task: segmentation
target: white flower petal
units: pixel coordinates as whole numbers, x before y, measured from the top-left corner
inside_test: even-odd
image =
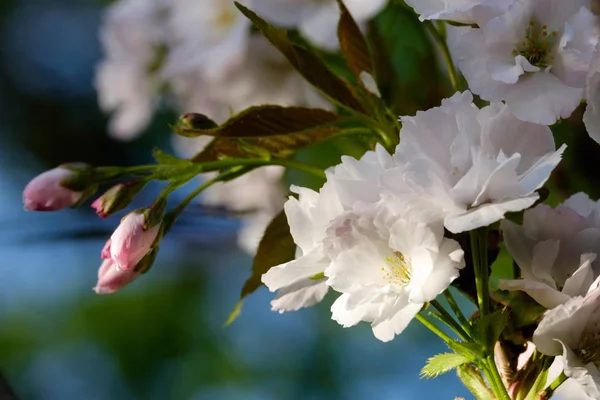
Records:
[[[596,254],[591,254],[583,254],[581,258],[581,264],[574,274],[566,280],[562,292],[571,297],[580,296],[584,296],[594,281],[594,273],[591,264],[596,258]]]
[[[278,266],[273,267],[266,273],[262,275],[262,282],[268,287],[270,291],[275,291],[312,277],[324,271],[328,264],[328,260],[317,250],[314,251],[289,262]]]
[[[485,204],[470,210],[463,214],[447,216],[444,220],[444,225],[450,232],[457,233],[472,230],[483,226],[487,226],[503,218],[506,213],[520,211],[529,207],[535,203],[539,197],[536,193],[528,196],[503,202],[490,204]]]
[[[498,283],[501,290],[518,291],[522,291],[526,293],[541,305],[549,309],[565,303],[571,299],[571,297],[562,293],[556,289],[543,283],[535,281],[523,279],[519,279],[515,280],[502,280]]]
[[[423,304],[418,304],[410,303],[400,309],[389,319],[387,319],[372,325],[373,332],[376,338],[384,342],[392,340],[394,336],[403,332],[410,322],[422,308]]]
[[[277,292],[277,294],[271,302],[272,310],[281,312],[288,311],[296,311],[301,308],[313,306],[321,301],[327,293],[329,288],[326,284],[324,280],[316,280],[304,279],[288,286],[280,288]]]

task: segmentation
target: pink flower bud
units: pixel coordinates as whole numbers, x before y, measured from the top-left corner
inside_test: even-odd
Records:
[[[110,250],[110,257],[120,269],[127,270],[132,269],[152,250],[152,246],[160,230],[160,223],[148,229],[145,229],[149,213],[145,212],[140,213],[134,211],[123,218],[120,224],[111,237],[109,246]]]
[[[136,271],[132,268],[128,270],[121,269],[112,259],[105,259],[101,265],[98,272],[98,281],[93,290],[98,294],[110,294],[115,292],[127,285],[138,277],[143,272],[140,270]]]
[[[101,259],[105,260],[111,258],[110,249],[111,244],[111,240],[109,239],[106,243],[102,250],[101,255]]]
[[[98,198],[93,202],[92,201],[91,207],[95,209],[98,216],[104,219],[106,219],[109,215],[105,212],[104,205],[103,196],[102,196]]]
[[[123,209],[128,206],[135,196],[142,190],[146,183],[145,181],[130,181],[132,182],[120,183],[111,188],[93,202],[91,206],[101,218],[106,218],[114,213]]]
[[[23,194],[23,202],[26,210],[35,211],[56,211],[73,205],[80,201],[84,193],[71,190],[61,185],[62,182],[73,177],[76,173],[68,169],[62,167],[58,167],[41,174],[34,178],[25,188]]]

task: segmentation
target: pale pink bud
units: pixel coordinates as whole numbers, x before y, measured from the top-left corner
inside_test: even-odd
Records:
[[[25,209],[33,211],[56,211],[76,204],[83,197],[83,192],[77,192],[62,186],[61,182],[73,177],[76,173],[66,168],[58,167],[41,174],[34,178],[25,188],[23,194],[23,201]]]
[[[142,270],[136,271],[133,269],[126,270],[119,268],[117,264],[111,259],[105,259],[101,265],[98,272],[98,281],[93,290],[98,294],[110,294],[115,292],[124,287],[137,278],[141,274]]]
[[[111,240],[109,239],[106,243],[101,252],[101,259],[105,260],[106,259],[110,259],[111,257],[110,250],[111,244]]]
[[[106,218],[114,213],[123,209],[128,206],[135,196],[138,193],[143,189],[146,183],[145,181],[130,181],[132,182],[120,183],[111,188],[93,202],[91,206],[101,218]]]
[[[95,209],[98,216],[104,219],[108,217],[108,215],[105,211],[104,206],[104,201],[103,197],[98,197],[93,203],[92,201],[91,207]]]
[[[134,268],[142,259],[147,254],[152,250],[152,246],[160,230],[160,223],[147,230],[144,229],[149,213],[144,213],[132,212],[122,219],[121,223],[110,238],[110,254],[111,258],[121,269],[128,270]]]

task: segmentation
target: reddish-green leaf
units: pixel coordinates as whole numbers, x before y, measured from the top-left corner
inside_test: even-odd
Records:
[[[236,6],[246,17],[252,21],[262,34],[266,38],[283,54],[297,71],[310,83],[325,95],[338,104],[352,109],[357,111],[364,112],[364,109],[353,93],[345,83],[330,71],[322,61],[318,57],[307,50],[291,42],[288,38],[286,30],[270,25],[251,10],[236,2]]]
[[[223,157],[254,157],[264,151],[280,157],[284,157],[315,142],[325,139],[340,132],[340,128],[334,124],[340,120],[338,116],[326,110],[298,107],[268,106],[252,107],[233,117],[220,126],[207,128],[192,124],[198,118],[191,118],[189,113],[180,119],[174,131],[186,137],[195,137],[203,135],[214,136],[214,140],[199,154],[192,160],[197,162],[214,160]]]
[[[253,263],[251,276],[246,282],[241,291],[242,299],[252,293],[262,285],[261,278],[263,274],[273,267],[284,263],[294,259],[296,246],[291,235],[286,215],[282,210],[271,222],[267,227],[258,247]]]
[[[264,273],[268,272],[270,268],[285,263],[294,259],[296,247],[290,232],[286,214],[282,210],[270,223],[267,227],[258,247],[253,263],[251,276],[245,283],[240,294],[240,299],[224,325],[228,325],[235,320],[240,313],[244,298],[256,291],[262,284],[261,278]]]
[[[335,114],[326,110],[313,108],[295,107],[286,107],[275,105],[264,105],[266,106],[251,107],[234,116],[220,126],[208,128],[191,124],[187,114],[180,119],[178,124],[174,129],[176,133],[188,137],[194,137],[205,135],[220,137],[248,139],[290,134],[335,122],[340,118]]]
[[[338,35],[341,51],[350,69],[359,82],[361,82],[361,73],[366,72],[371,75],[374,75],[374,69],[367,43],[358,25],[342,1],[337,0],[341,11],[341,15],[338,26]]]

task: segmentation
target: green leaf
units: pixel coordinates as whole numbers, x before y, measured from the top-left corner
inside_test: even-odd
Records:
[[[189,124],[189,120],[180,120],[174,131],[182,136],[191,137],[206,135],[216,137],[200,154],[191,159],[195,162],[210,161],[225,157],[233,157],[240,158],[261,156],[261,149],[272,155],[283,157],[288,156],[297,150],[340,133],[341,129],[334,124],[344,121],[336,115],[326,110],[300,107],[287,107],[272,105],[252,107],[231,118],[219,127],[205,129]]]
[[[477,343],[465,342],[453,341],[455,342],[447,342],[446,345],[452,350],[457,353],[461,354],[471,362],[476,363],[483,358],[483,350],[481,346]]]
[[[484,345],[488,351],[492,351],[502,332],[507,325],[509,312],[503,310],[499,310],[479,318],[475,320],[473,325],[475,336],[479,339],[480,343]]]
[[[153,149],[153,156],[157,162],[162,165],[168,166],[179,167],[183,167],[191,165],[190,161],[183,159],[177,157],[167,153],[157,148]]]
[[[465,364],[457,367],[457,376],[475,397],[477,400],[494,400],[495,398],[492,391],[486,384],[482,376],[475,366],[469,364]]]
[[[360,112],[365,112],[360,103],[348,86],[328,69],[318,57],[307,50],[290,41],[285,30],[271,25],[266,22],[255,13],[237,2],[235,2],[236,7],[249,19],[251,20],[265,38],[284,55],[296,70],[310,83],[333,101],[338,104]]]
[[[470,361],[464,355],[455,353],[443,353],[434,356],[428,359],[426,364],[421,371],[421,377],[430,378],[434,378],[460,366]]]
[[[293,260],[295,256],[296,246],[291,235],[285,212],[281,211],[270,223],[267,227],[258,247],[253,263],[251,276],[245,283],[240,294],[240,300],[236,307],[230,316],[227,323],[233,322],[239,313],[243,299],[258,289],[262,285],[261,276],[273,267],[287,262]]]
[[[342,1],[338,0],[338,4],[341,11],[341,15],[338,26],[338,37],[341,51],[350,69],[359,82],[361,82],[360,76],[362,72],[366,72],[371,75],[374,75],[374,69],[367,43],[358,25]]]
[[[226,327],[236,320],[239,315],[240,315],[243,303],[243,300],[239,300],[236,304],[233,310],[224,324],[224,327]]]

